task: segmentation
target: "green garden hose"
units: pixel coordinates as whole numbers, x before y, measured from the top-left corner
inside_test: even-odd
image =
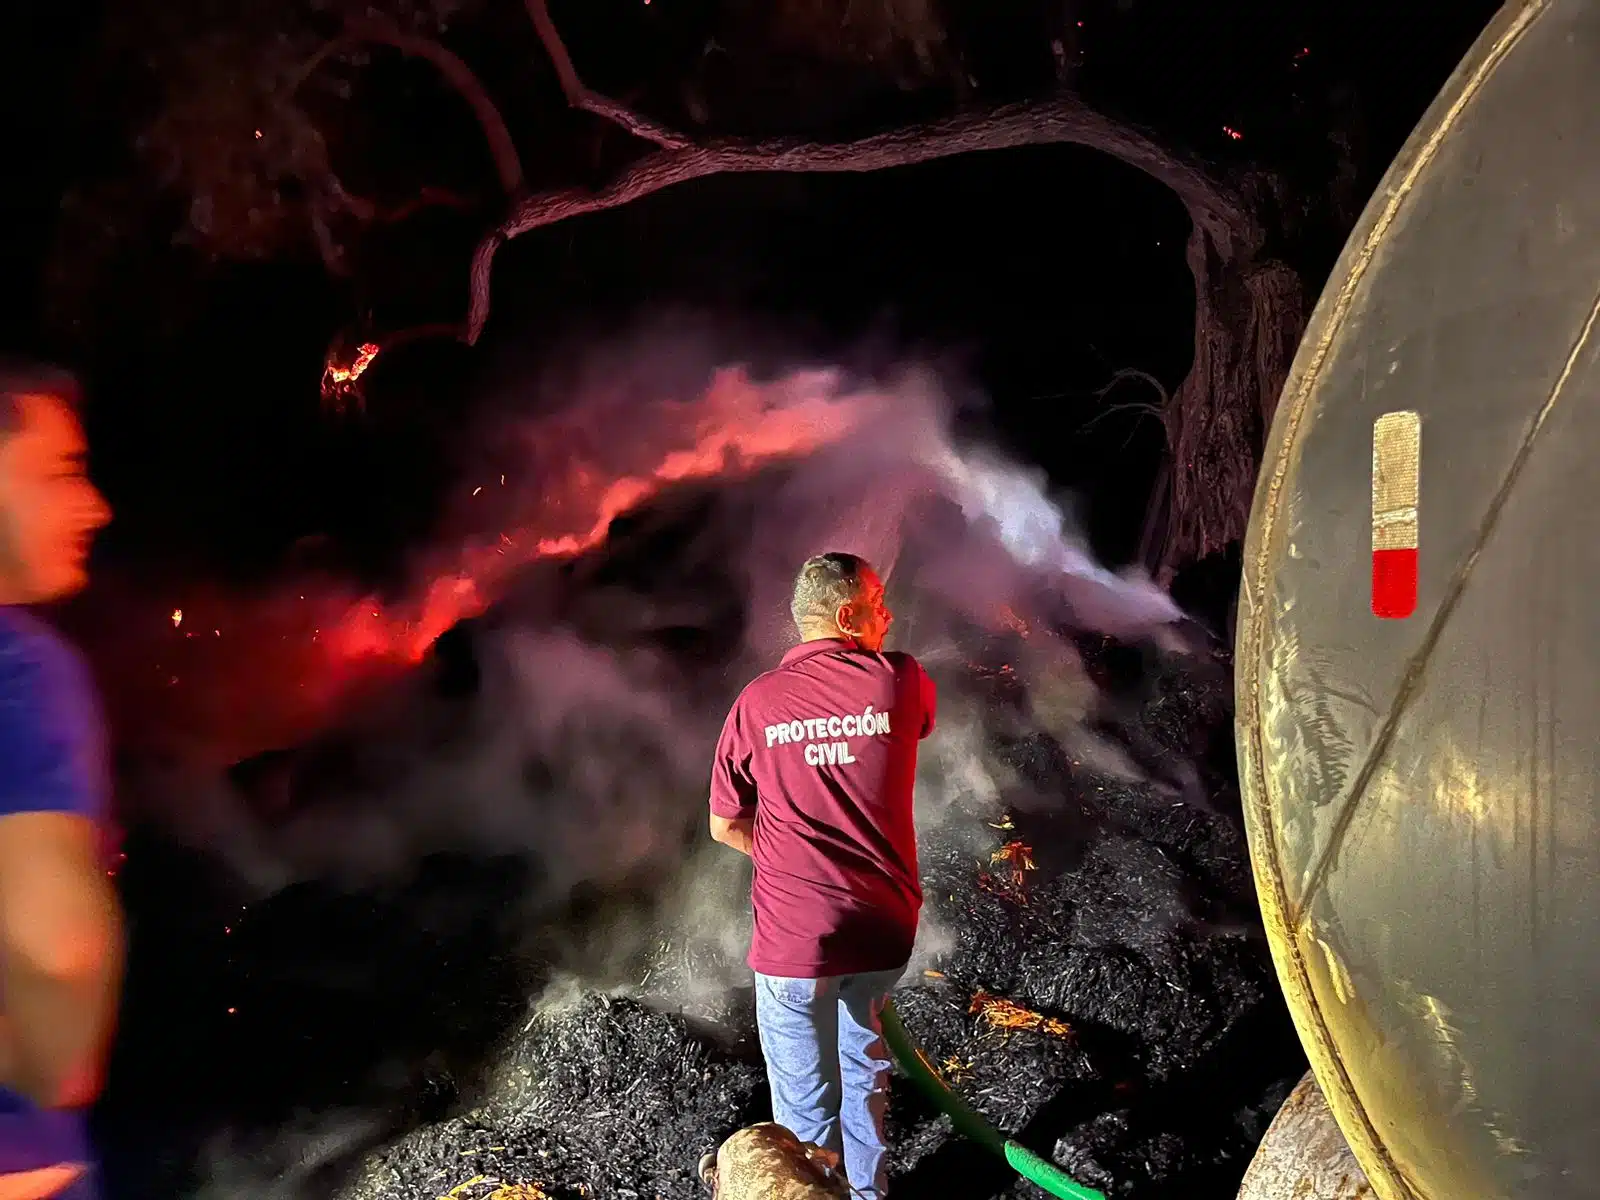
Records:
[[[1106,1200],[1103,1193],[1080,1185],[1052,1163],[1014,1141],[1008,1140],[948,1087],[907,1032],[893,1004],[885,1003],[881,1018],[885,1040],[899,1066],[951,1120],[956,1131],[1000,1156],[1018,1173],[1054,1196],[1072,1200]]]

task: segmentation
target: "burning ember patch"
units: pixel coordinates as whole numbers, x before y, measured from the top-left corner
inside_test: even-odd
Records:
[[[361,400],[357,384],[360,378],[380,352],[381,347],[377,343],[365,342],[358,347],[355,355],[348,363],[342,362],[331,356],[326,362],[321,383],[321,391],[324,401],[341,408],[351,400]]]
[[[1036,869],[1031,849],[1022,839],[1014,839],[1005,844],[991,855],[991,865],[1010,864],[1011,880],[1016,887],[1021,888],[1025,881],[1025,872]]]
[[[1020,839],[1011,839],[990,855],[990,866],[1004,869],[999,871],[979,870],[976,884],[980,889],[1023,906],[1028,904],[1026,873],[1036,869],[1031,847]],[[1003,824],[990,825],[994,828],[1009,832],[1013,828],[1008,817]]]
[[[940,1073],[949,1083],[958,1083],[970,1075],[974,1064],[971,1059],[964,1059],[959,1055],[953,1054],[946,1057],[941,1064]]]
[[[1054,1037],[1069,1038],[1072,1033],[1070,1026],[1058,1019],[1050,1018],[980,989],[974,995],[968,1010],[969,1014],[977,1014],[993,1028],[1004,1032],[1021,1031],[1040,1032]]]
[[[693,1165],[731,1132],[770,1115],[752,1013],[721,982],[743,974],[720,940],[641,924],[640,937],[660,936],[659,951],[638,945],[644,981],[615,995],[609,946],[602,980],[567,1003],[535,1004],[518,959],[531,932],[550,944],[580,944],[572,925],[509,922],[486,942],[479,913],[504,911],[525,885],[494,866],[499,849],[489,845],[461,863],[427,867],[426,886],[256,906],[244,917],[233,894],[190,859],[134,855],[128,889],[160,887],[165,912],[213,920],[231,969],[170,982],[188,1002],[215,1012],[205,1043],[232,1088],[201,1114],[208,1140],[268,1108],[294,1136],[239,1168],[266,1184],[307,1152],[294,1115],[306,1110],[305,1087],[277,1067],[285,1041],[252,1036],[270,1022],[282,947],[298,947],[296,963],[341,963],[341,971],[305,971],[307,1002],[282,1028],[297,1040],[309,1017],[340,1075],[367,1078],[398,1057],[406,1066],[373,1113],[384,1142],[336,1200],[435,1200],[463,1181],[452,1200],[523,1200],[614,1196],[687,1200],[703,1195]],[[1081,805],[1087,830],[1106,830],[1085,847],[1064,839],[1064,825],[986,807],[951,813],[919,838],[929,923],[949,937],[896,995],[895,1006],[929,1061],[998,1130],[1027,1136],[1084,1181],[1130,1200],[1234,1194],[1238,1172],[1305,1060],[1275,991],[1272,965],[1259,938],[1204,936],[1184,905],[1190,892],[1220,895],[1241,912],[1253,896],[1245,845],[1229,810],[1177,813],[1163,789],[1114,776],[1076,777],[1065,754],[1044,756],[1039,789]],[[908,1085],[889,1089],[897,1194],[941,1198],[992,1195],[993,1165],[945,1152],[955,1133]],[[1160,692],[1113,715],[1115,736],[1192,745],[1202,730],[1225,730],[1228,675],[1209,660],[1161,659]],[[481,1106],[411,1126],[440,1045],[492,1085]],[[229,625],[214,639],[211,602],[186,602],[181,630],[170,625],[171,596],[142,619],[174,647],[225,647],[246,639]],[[191,1112],[193,1082],[165,1079],[159,1054],[144,1052],[148,1073],[121,1094],[134,1103],[122,1129],[143,1129],[154,1091],[164,1111]],[[1017,850],[991,868],[991,854],[1023,835],[1041,868],[1028,877],[1029,904],[1002,903],[976,886],[980,867],[1008,878]],[[369,980],[413,979],[420,1003],[403,1007],[349,991],[344,963]],[[159,1194],[181,1195],[190,1160],[162,1148]],[[370,1158],[366,1146],[326,1137],[331,1168]],[[437,953],[417,957],[414,929],[440,921]],[[494,1042],[450,1042],[462,1013]],[[334,1110],[306,1132],[344,1131],[349,1114]],[[1007,746],[1020,716],[1007,709],[991,719]],[[1229,783],[1201,760],[1202,781],[1221,790]],[[344,903],[376,915],[352,929]],[[343,1035],[380,1019],[379,1037]],[[318,608],[325,630],[340,609]]]
[[[800,457],[849,436],[873,410],[850,397],[837,398],[822,390],[779,404],[741,370],[724,369],[701,399],[681,407],[682,419],[672,432],[676,443],[659,449],[641,468],[615,472],[579,457],[566,459],[538,490],[537,503],[523,512],[526,524],[464,547],[451,565],[440,565],[408,601],[392,607],[371,598],[353,606],[325,641],[341,660],[420,661],[433,641],[459,620],[483,613],[517,570],[539,559],[572,558],[597,548],[606,538],[613,520],[672,486],[711,479],[737,479],[773,463]]]
[[[1009,605],[1001,604],[998,609],[998,618],[1001,624],[1023,638],[1027,638],[1032,632],[1031,626]]]
[[[550,1200],[549,1193],[536,1184],[506,1184],[487,1176],[480,1175],[467,1180],[440,1196],[437,1200]],[[488,1191],[482,1191],[483,1187],[493,1189]]]

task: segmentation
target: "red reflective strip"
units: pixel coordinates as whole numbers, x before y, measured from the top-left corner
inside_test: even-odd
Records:
[[[1384,413],[1374,422],[1372,457],[1372,556],[1371,611],[1382,619],[1403,619],[1413,614],[1417,608],[1419,579],[1420,415],[1413,410]]]
[[[1415,548],[1375,550],[1372,553],[1371,612],[1380,618],[1397,619],[1408,617],[1414,613],[1418,598],[1418,565],[1419,551]]]

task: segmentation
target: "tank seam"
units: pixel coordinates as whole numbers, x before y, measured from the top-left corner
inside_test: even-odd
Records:
[[[1285,415],[1285,431],[1262,506],[1259,541],[1245,589],[1247,670],[1259,665],[1267,617],[1260,607],[1288,460],[1297,442],[1306,405],[1326,361],[1334,336],[1343,328],[1353,299],[1375,254],[1420,176],[1495,68],[1552,0],[1530,0],[1491,46],[1420,149],[1378,215],[1337,296]],[[1311,1028],[1299,1023],[1314,1065],[1335,1076],[1339,1086],[1332,1095],[1361,1124],[1353,1141],[1363,1167],[1397,1192],[1417,1200],[1418,1194],[1380,1138],[1341,1061],[1332,1051],[1332,1039],[1311,986],[1309,972],[1294,931],[1283,923],[1288,907],[1275,831],[1269,819],[1257,819],[1263,836],[1251,839],[1261,893],[1264,924],[1279,926],[1279,966],[1292,1000],[1298,999]],[[1270,808],[1262,759],[1258,674],[1243,691],[1247,710],[1240,714],[1252,796],[1251,808]]]
[[[1314,865],[1303,894],[1288,913],[1292,924],[1298,925],[1323,886],[1332,861],[1337,854],[1374,775],[1425,672],[1427,661],[1458,605],[1464,588],[1490,537],[1542,429],[1559,400],[1600,319],[1599,292],[1572,347],[1563,370],[1522,439],[1465,557],[1452,576],[1430,627],[1409,661],[1394,699],[1339,812],[1327,842]]]

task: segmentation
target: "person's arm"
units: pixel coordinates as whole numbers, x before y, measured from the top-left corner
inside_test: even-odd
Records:
[[[67,811],[13,812],[0,818],[0,990],[6,1015],[0,1025],[0,1081],[44,1107],[79,1107],[92,1101],[100,1090],[104,1059],[115,1019],[122,960],[122,930],[117,898],[99,859],[99,833],[93,821]]]
[[[99,716],[87,677],[70,651],[46,637],[25,637],[0,645],[0,1012],[0,1083],[47,1107],[79,1107],[98,1095],[106,1052],[114,1024],[122,964],[122,925],[117,898],[104,868],[99,822],[105,797]]]
[[[754,818],[726,818],[712,812],[710,819],[710,833],[714,841],[732,848],[747,856],[753,855],[753,838]]]
[[[927,738],[935,727],[937,707],[937,689],[931,678],[918,662],[918,669],[923,717],[919,738]]]
[[[749,856],[753,854],[753,833],[757,799],[757,788],[751,769],[753,752],[748,738],[744,735],[741,705],[736,703],[725,722],[713,761],[710,795],[709,831],[713,840]]]

